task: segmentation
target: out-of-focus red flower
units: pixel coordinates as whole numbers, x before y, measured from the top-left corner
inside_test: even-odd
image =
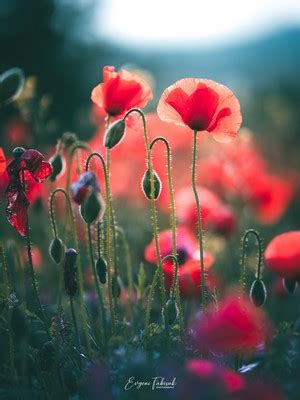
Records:
[[[6,170],[8,177],[8,185],[5,192],[7,201],[6,212],[8,221],[17,231],[21,236],[25,236],[27,227],[27,211],[30,201],[26,193],[23,188],[21,177],[21,172],[25,171],[25,187],[28,175],[37,182],[40,183],[47,179],[52,173],[52,165],[48,162],[44,161],[44,156],[36,150],[30,149],[28,150],[22,149],[23,152],[8,164]]]
[[[238,100],[230,89],[211,80],[202,79],[186,78],[176,82],[164,91],[158,104],[157,111],[160,118],[165,121],[172,122],[179,125],[185,125],[193,130],[210,132],[216,140],[222,142],[227,142],[233,139],[236,135],[241,125],[242,119],[240,111],[240,105]]]
[[[189,230],[184,227],[179,227],[177,230],[177,257],[179,265],[178,272],[178,279],[180,292],[182,296],[187,297],[196,295],[201,293],[201,273],[199,259],[197,259],[199,252],[197,248],[197,242],[193,234]],[[172,234],[171,230],[167,230],[160,233],[160,238],[161,258],[172,254]],[[172,287],[174,276],[174,266],[172,261],[168,260],[163,263],[164,276],[166,287],[168,291]],[[149,262],[155,264],[157,261],[155,243],[154,239],[145,249],[145,259]],[[204,267],[207,272],[213,264],[214,260],[213,256],[209,252],[204,252]],[[207,283],[209,288],[217,285],[217,279],[211,274],[207,274]]]
[[[248,197],[250,206],[254,209],[257,219],[264,224],[272,224],[278,220],[286,209],[292,198],[293,192],[293,188],[292,183],[279,177],[268,174],[260,174],[253,180],[253,184],[249,183]]]
[[[2,148],[1,146],[0,148],[0,173],[1,175],[4,171],[5,173],[6,167],[6,160],[3,149]]]
[[[110,66],[105,66],[103,69],[103,83],[99,84],[93,89],[91,97],[93,102],[110,116],[120,116],[132,108],[136,107],[143,108],[152,98],[152,92],[149,86],[141,77],[126,70],[121,70],[117,73],[114,67]]]
[[[300,231],[291,231],[275,236],[268,245],[265,251],[264,256],[266,266],[272,271],[284,278],[297,280],[300,279]]]
[[[255,351],[259,345],[264,344],[269,337],[271,331],[269,323],[265,315],[262,310],[254,306],[248,298],[232,295],[220,301],[218,309],[214,307],[210,308],[196,326],[196,344],[202,352],[207,352],[211,351],[217,353],[223,354],[238,353],[250,353]]]
[[[208,360],[196,359],[192,359],[187,361],[185,366],[187,372],[189,376],[197,380],[204,381],[210,381],[214,384],[218,384],[224,387],[225,391],[229,393],[233,393],[237,392],[241,390],[245,387],[246,383],[243,376],[236,372],[229,369],[226,369]]]
[[[29,127],[27,123],[23,120],[19,118],[16,118],[9,121],[5,128],[5,135],[8,143],[13,146],[18,146],[22,145],[23,146],[27,144],[29,136]]]
[[[85,172],[79,177],[78,181],[74,182],[70,187],[72,199],[78,204],[81,205],[87,197],[92,191],[100,192],[100,188],[95,174],[92,172]]]
[[[36,246],[32,246],[31,252],[33,263],[34,268],[35,270],[39,270],[42,264],[42,255],[38,247]],[[27,263],[28,259],[27,250],[27,248],[22,248],[21,251],[21,260],[23,265]]]
[[[198,190],[199,198],[201,206],[201,213],[203,226],[205,230],[211,230],[217,233],[230,235],[234,232],[236,224],[235,216],[230,206],[226,205],[217,194],[203,187],[199,187]],[[193,230],[197,230],[197,211],[193,192],[191,187],[187,187],[177,191],[175,199],[177,206],[176,211],[180,222],[186,225]]]

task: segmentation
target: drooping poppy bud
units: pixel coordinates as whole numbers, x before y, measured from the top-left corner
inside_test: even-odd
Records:
[[[112,293],[114,298],[116,298],[120,297],[121,292],[121,288],[119,283],[118,280],[117,276],[114,275],[112,278]]]
[[[252,284],[250,291],[250,297],[251,301],[254,305],[258,307],[262,306],[265,302],[267,297],[267,291],[264,282],[260,279],[255,279]]]
[[[84,220],[87,224],[90,224],[94,222],[98,217],[103,217],[104,211],[104,202],[103,202],[101,197],[97,192],[93,191],[85,198],[80,208],[81,215]]]
[[[12,68],[3,73],[0,77],[0,107],[8,104],[15,100],[19,95],[24,87],[25,79],[23,71],[19,68]]]
[[[297,288],[298,283],[297,282],[297,281],[293,279],[283,278],[283,285],[288,294],[294,294]]]
[[[66,292],[69,296],[73,296],[76,294],[78,287],[76,275],[76,271],[77,251],[72,248],[68,248],[65,253],[64,268],[64,283]]]
[[[55,237],[50,244],[49,249],[49,253],[51,257],[56,264],[58,264],[61,262],[63,254],[64,246],[62,240],[56,237]]]
[[[110,149],[116,146],[122,139],[124,135],[125,131],[125,122],[123,119],[117,121],[110,125],[108,129],[105,134],[104,141],[104,146]]]
[[[142,189],[146,197],[150,200],[151,200],[151,184],[150,173],[149,169],[147,169],[143,177],[142,182]],[[157,173],[153,170],[154,193],[154,199],[157,200],[160,195],[162,188],[161,180],[160,179]]]
[[[173,299],[169,299],[166,303],[165,308],[164,306],[163,312],[164,317],[167,321],[169,325],[173,325],[177,318],[178,314],[178,308],[175,300]]]
[[[102,284],[105,284],[106,282],[107,268],[107,264],[106,260],[102,257],[100,256],[97,261],[96,264],[96,268],[99,280]]]
[[[60,175],[64,168],[64,160],[62,156],[58,153],[57,152],[54,156],[49,159],[50,164],[51,162],[52,168],[52,173],[50,177],[50,181],[54,182],[59,175]]]

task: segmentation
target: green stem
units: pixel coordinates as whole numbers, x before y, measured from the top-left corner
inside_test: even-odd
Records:
[[[31,244],[30,229],[29,218],[28,213],[27,211],[26,220],[26,230],[27,248],[27,252],[32,283],[32,284],[37,302],[44,326],[48,339],[49,340],[51,339],[47,322],[45,314],[40,300],[37,282],[34,270],[32,256]],[[26,188],[25,173],[23,169],[22,172],[22,187],[24,192],[26,192]]]
[[[93,271],[95,285],[99,303],[100,312],[102,320],[103,332],[101,328],[100,329],[101,336],[103,340],[103,349],[106,349],[106,315],[102,297],[98,275],[96,269],[96,264],[94,258],[92,239],[91,230],[91,225],[87,223],[88,237],[89,248],[90,258],[91,262]]]
[[[245,233],[242,239],[242,248],[241,265],[240,286],[240,293],[243,294],[245,289],[246,283],[246,244],[248,240],[248,236],[253,235],[255,238],[257,243],[258,249],[257,275],[257,279],[261,279],[261,269],[263,253],[262,248],[262,242],[259,234],[257,230],[252,229],[248,229]]]
[[[153,146],[160,141],[164,144],[166,148],[167,162],[167,173],[169,188],[171,213],[170,214],[170,222],[172,233],[172,254],[176,259],[177,255],[176,230],[176,209],[175,202],[174,189],[171,168],[172,168],[171,155],[171,151],[169,143],[164,137],[156,137],[150,145],[150,151],[152,151]],[[178,317],[179,319],[180,331],[181,339],[184,340],[184,324],[180,296],[178,278],[178,267],[175,271],[176,275],[174,277],[175,286],[176,294],[176,300],[178,307],[179,313]]]
[[[75,311],[74,308],[73,297],[71,296],[69,296],[71,312],[72,316],[73,323],[75,331],[76,340],[79,353],[80,351],[81,353],[81,347],[79,333],[77,324]]]
[[[15,369],[14,356],[14,350],[13,335],[11,327],[11,311],[8,304],[7,309],[8,332],[8,347],[9,363],[10,369],[11,381],[14,382],[16,377]],[[8,274],[7,265],[5,255],[4,247],[0,241],[0,264],[2,265],[3,273],[4,294],[7,301],[8,303],[9,299],[10,289]]]
[[[75,143],[71,149],[69,157],[68,167],[67,174],[66,188],[66,192],[69,193],[69,192],[71,177],[72,164],[73,158],[75,154],[78,149],[86,150],[87,152],[91,153],[91,150],[87,144],[79,141]]]
[[[134,108],[125,113],[124,120],[132,113],[135,112],[141,116],[143,124],[143,129],[145,142],[147,161],[147,168],[150,173],[150,181],[151,197],[150,201],[151,205],[152,223],[153,233],[155,242],[157,262],[157,267],[159,271],[160,286],[161,292],[161,299],[162,307],[164,307],[166,300],[166,296],[164,278],[160,250],[158,230],[158,223],[157,214],[154,196],[154,178],[152,160],[149,139],[146,126],[146,119],[144,113],[140,109]],[[165,331],[167,339],[168,345],[170,340],[169,335],[169,328],[167,323],[165,320]]]
[[[197,131],[194,131],[193,149],[192,170],[192,186],[195,198],[196,203],[197,215],[197,232],[199,244],[200,265],[201,273],[201,307],[205,309],[206,303],[206,287],[205,280],[204,257],[203,234],[202,221],[201,210],[200,205],[196,182],[196,173],[197,151]]]
[[[102,155],[98,153],[91,153],[86,161],[85,170],[88,171],[91,160],[95,157],[99,159],[101,163],[104,175],[105,184],[106,212],[106,259],[108,267],[107,266],[108,287],[109,301],[109,305],[112,323],[112,329],[114,334],[115,332],[116,326],[114,305],[113,301],[112,290],[111,262],[111,228],[110,224],[111,218],[111,210],[109,206],[109,179],[106,164],[104,159]],[[95,278],[95,284],[99,280]]]
[[[89,333],[87,327],[87,319],[86,312],[84,304],[84,288],[83,281],[82,262],[79,249],[79,244],[76,226],[75,219],[71,203],[70,197],[67,191],[61,188],[57,188],[51,193],[50,198],[50,216],[53,233],[54,237],[57,237],[57,231],[55,215],[54,210],[54,202],[55,196],[59,193],[63,194],[65,198],[67,208],[71,222],[71,227],[73,238],[74,246],[78,251],[78,267],[77,271],[79,286],[79,298],[80,314],[82,322],[82,328],[84,333],[85,341],[87,346],[88,354],[90,354],[91,349]],[[60,279],[60,287],[59,302],[58,307],[60,307],[62,299],[63,277],[63,268],[61,268]]]

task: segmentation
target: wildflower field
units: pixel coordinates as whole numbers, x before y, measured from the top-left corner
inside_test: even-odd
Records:
[[[297,287],[300,276],[300,233],[296,210],[299,205],[299,171],[275,162],[270,156],[271,148],[281,148],[269,136],[267,145],[258,139],[251,126],[243,124],[243,110],[238,97],[228,86],[202,77],[184,77],[154,96],[151,81],[144,71],[104,66],[96,85],[90,88],[90,115],[93,131],[88,139],[75,132],[61,131],[56,141],[47,140],[47,132],[51,130],[50,98],[39,90],[38,81],[17,67],[2,71],[0,78],[0,111],[5,118],[0,151],[0,399],[87,399],[270,400],[299,399],[300,337],[299,293]]]

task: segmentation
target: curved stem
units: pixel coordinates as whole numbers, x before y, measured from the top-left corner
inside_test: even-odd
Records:
[[[170,221],[172,233],[172,255],[177,259],[176,227],[176,211],[174,191],[172,175],[171,170],[171,151],[169,143],[164,137],[157,137],[151,142],[150,147],[150,151],[152,151],[154,145],[160,141],[164,144],[166,148],[167,162],[167,172],[169,188],[170,200],[170,209],[171,207]],[[176,291],[176,300],[178,307],[179,313],[178,318],[179,316],[179,322],[182,341],[184,338],[184,323],[182,313],[182,308],[180,298],[178,279],[178,268],[176,268],[174,278],[174,287]]]
[[[143,129],[145,141],[147,161],[147,168],[150,173],[150,181],[151,197],[150,201],[151,205],[152,223],[153,233],[155,242],[157,262],[157,266],[159,271],[160,284],[161,288],[161,299],[162,307],[164,307],[166,300],[166,296],[164,278],[160,250],[158,230],[158,224],[156,208],[154,196],[154,180],[152,160],[149,139],[146,126],[146,119],[143,112],[139,109],[133,108],[126,113],[124,117],[124,121],[131,113],[136,112],[141,116],[143,124]],[[166,320],[165,323],[165,331],[167,339],[167,343],[169,343],[169,330]]]
[[[175,265],[174,278],[170,294],[170,296],[174,301],[175,295],[175,290],[178,278],[178,268],[179,266],[178,261],[176,256],[172,255],[167,255],[162,259],[162,263],[163,263],[169,259],[170,259],[173,261],[173,265]]]
[[[248,236],[252,235],[255,237],[258,248],[258,252],[257,273],[257,279],[261,279],[261,269],[263,253],[262,248],[262,242],[259,233],[254,229],[250,229],[245,232],[245,233],[242,239],[242,250],[241,265],[240,286],[240,291],[242,295],[243,293],[245,288],[246,274],[246,267],[245,263],[246,259],[246,245],[248,238]]]
[[[203,235],[202,220],[201,211],[198,192],[196,182],[196,173],[197,151],[197,131],[194,131],[193,149],[192,170],[192,186],[195,198],[196,203],[197,215],[197,232],[199,244],[200,261],[201,275],[201,305],[204,309],[206,305],[206,290],[205,277],[204,260]]]
[[[71,170],[73,158],[77,150],[80,149],[88,151],[90,154],[91,152],[91,150],[88,145],[83,142],[77,141],[73,146],[70,152],[69,159],[67,175],[66,188],[66,192],[69,193],[70,184],[71,176]]]
[[[99,159],[101,163],[104,175],[105,184],[106,212],[106,259],[108,267],[107,268],[108,285],[109,303],[110,311],[112,322],[112,329],[115,333],[116,324],[115,317],[115,313],[112,292],[112,287],[111,264],[111,222],[110,224],[111,218],[111,210],[109,206],[109,195],[110,191],[109,186],[109,180],[106,163],[102,155],[97,152],[90,154],[86,162],[85,169],[88,172],[91,160],[95,157]],[[97,274],[96,273],[95,281],[96,286],[97,284]]]
[[[76,226],[75,219],[71,203],[70,197],[67,191],[61,188],[57,188],[51,193],[50,198],[50,217],[53,230],[54,237],[57,237],[57,230],[55,217],[54,210],[54,202],[55,196],[59,193],[63,194],[65,198],[66,204],[70,218],[73,238],[74,246],[78,251],[78,267],[77,271],[79,286],[79,293],[80,313],[82,321],[83,330],[88,350],[88,354],[90,354],[90,341],[89,334],[87,328],[87,324],[86,311],[84,305],[84,290],[83,283],[82,262],[79,249],[79,244]],[[63,279],[63,276],[60,277]]]
[[[27,248],[27,252],[29,264],[32,283],[39,309],[47,336],[49,341],[51,339],[47,322],[43,307],[42,306],[40,299],[38,287],[33,265],[32,255],[31,244],[30,229],[28,212],[27,210],[26,221],[26,230]],[[23,169],[22,172],[22,187],[24,192],[26,192],[26,188],[25,173]]]

